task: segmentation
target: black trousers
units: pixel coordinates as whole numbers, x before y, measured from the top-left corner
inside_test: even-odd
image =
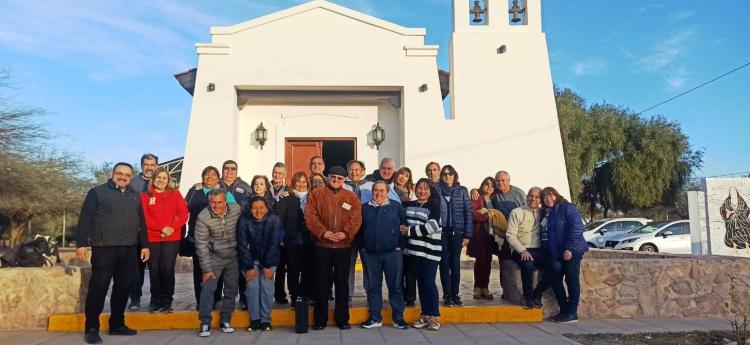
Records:
[[[317,277],[316,302],[314,313],[314,321],[316,325],[325,325],[328,321],[328,297],[334,283],[336,287],[335,292],[335,304],[334,319],[337,325],[347,324],[349,322],[348,293],[348,277],[350,264],[351,248],[326,248],[315,246],[313,250],[313,254],[315,265],[315,273]]]
[[[415,302],[417,298],[417,281],[415,272],[418,270],[416,261],[413,256],[409,255],[402,255],[403,259],[403,265],[402,290],[404,297],[405,302]]]
[[[299,247],[287,248],[287,282],[290,296],[293,302],[298,297],[312,297],[311,295],[313,282],[312,278],[314,269],[312,257],[314,249],[310,246],[301,246]]]
[[[280,247],[280,262],[278,266],[277,266],[274,284],[275,284],[275,290],[274,297],[276,301],[278,301],[286,298],[287,294],[285,288],[285,280],[288,270],[287,266],[288,262],[288,249],[285,247]]]
[[[142,288],[144,283],[145,275],[145,268],[148,263],[138,260],[138,270],[129,289],[129,293],[131,301],[133,300],[140,299],[142,295]],[[138,245],[137,248],[138,252],[140,252],[142,246]]]
[[[85,329],[98,331],[100,327],[99,317],[103,309],[105,300],[111,281],[114,281],[110,302],[111,314],[109,321],[109,329],[118,328],[124,325],[124,314],[133,280],[138,268],[139,257],[137,246],[92,247],[91,268],[91,276],[85,302]]]
[[[148,262],[150,283],[151,301],[151,305],[156,306],[162,306],[171,305],[173,298],[175,287],[175,268],[176,260],[180,247],[180,241],[166,241],[164,242],[153,242],[150,246],[150,258]]]
[[[195,296],[196,304],[196,310],[198,310],[200,303],[201,288],[202,278],[202,272],[200,266],[199,260],[197,254],[193,254],[192,258],[193,270],[193,279]],[[224,285],[216,285],[219,286],[214,293],[214,303],[222,300],[222,290],[220,287]],[[220,279],[222,277],[217,277]]]

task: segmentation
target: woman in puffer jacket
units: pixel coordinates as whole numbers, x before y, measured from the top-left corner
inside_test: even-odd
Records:
[[[462,248],[468,244],[472,234],[473,221],[472,217],[473,211],[467,187],[460,186],[458,172],[450,165],[445,165],[441,170],[441,181],[437,189],[438,194],[446,209],[445,221],[442,225],[442,256],[440,264],[440,274],[443,291],[443,304],[447,307],[463,305],[459,295],[460,279],[460,259]]]

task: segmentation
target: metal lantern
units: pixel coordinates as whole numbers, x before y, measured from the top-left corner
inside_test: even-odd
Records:
[[[267,129],[264,127],[262,121],[255,130],[255,139],[259,144],[262,151],[262,149],[267,139]]]
[[[380,128],[379,123],[376,123],[371,132],[372,134],[373,141],[375,144],[377,149],[379,150],[379,147],[382,142],[384,142],[385,138],[385,131],[381,126]]]

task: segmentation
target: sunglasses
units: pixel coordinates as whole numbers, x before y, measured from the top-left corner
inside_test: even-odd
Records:
[[[223,167],[223,170],[234,171],[238,170],[237,169],[237,167]]]
[[[341,176],[335,175],[333,175],[328,178],[331,180],[344,180],[345,178]]]
[[[449,172],[444,172],[440,174],[443,176],[453,176],[456,174]]]

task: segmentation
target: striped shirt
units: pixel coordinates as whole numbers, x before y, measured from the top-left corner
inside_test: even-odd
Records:
[[[440,206],[433,202],[421,203],[417,201],[409,201],[404,203],[407,223],[409,227],[408,242],[406,250],[404,250],[404,254],[421,257],[435,261],[440,261],[442,252],[441,237],[441,229],[439,225],[440,213]]]

